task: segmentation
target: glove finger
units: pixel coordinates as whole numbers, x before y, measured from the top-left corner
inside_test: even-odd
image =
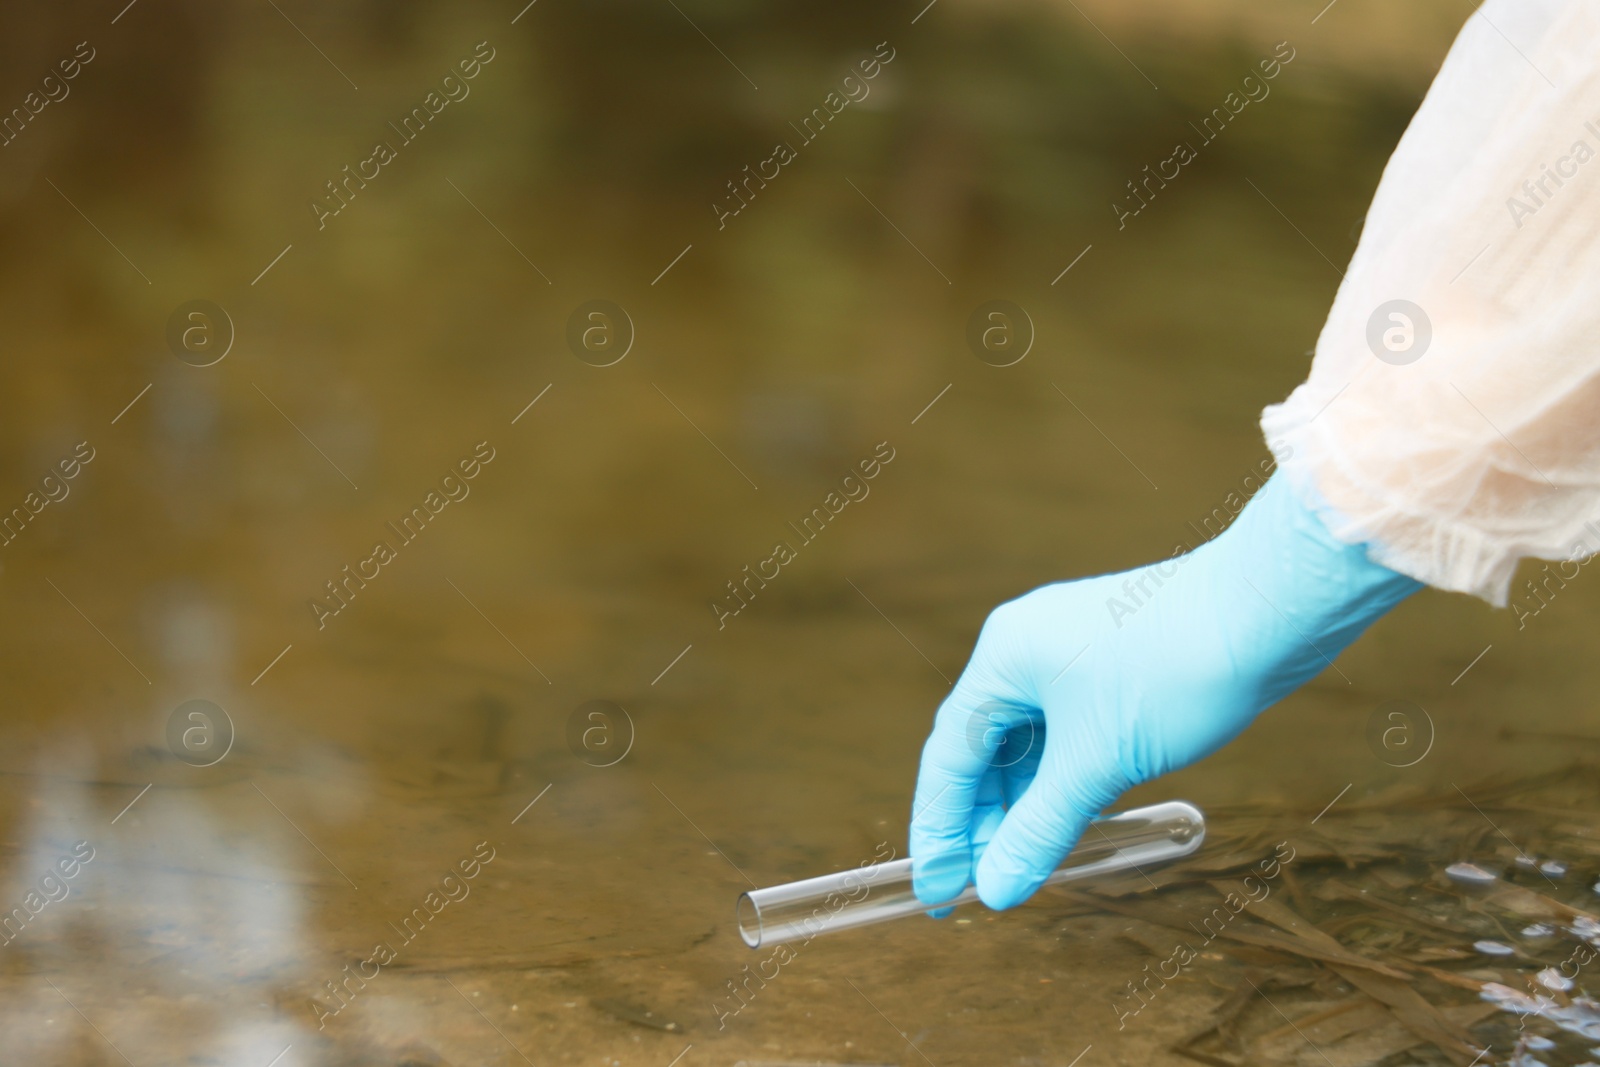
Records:
[[[979,861],[985,849],[1002,822],[1005,814],[1005,807],[997,802],[993,804],[980,804],[975,807],[971,827],[971,852],[973,865]],[[955,910],[953,906],[934,909],[926,913],[936,919],[945,917]],[[958,893],[965,889],[970,877],[954,892]]]
[[[1036,718],[1030,716],[1026,722],[1012,727],[1000,756],[1007,761],[1000,768],[1003,804],[1008,808],[1015,805],[1035,779],[1045,747],[1046,728],[1042,715]]]
[[[980,900],[995,910],[1012,907],[1031,896],[1069,853],[1093,817],[1127,788],[1120,775],[1093,768],[1083,757],[1083,745],[1070,761],[1064,745],[1049,741],[1035,779],[1009,811],[976,867],[976,879]]]
[[[972,830],[980,808],[993,808],[1004,802],[1004,791],[991,761],[1003,738],[1003,723],[1012,712],[997,703],[980,698],[981,690],[967,684],[972,665],[941,707],[924,748],[914,801],[909,846],[913,860],[913,888],[920,900],[936,904],[957,895],[970,882],[972,867]]]
[[[1006,809],[998,804],[985,806],[975,811],[972,834],[973,861],[975,865],[980,862],[983,854],[1004,820]]]

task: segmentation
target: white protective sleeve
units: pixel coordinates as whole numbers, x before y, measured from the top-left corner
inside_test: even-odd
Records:
[[[1373,559],[1434,587],[1476,594],[1502,607],[1518,560],[1586,557],[1600,550],[1600,329],[1600,5],[1590,0],[1488,0],[1465,25],[1383,174],[1359,243],[1318,340],[1309,379],[1260,420],[1270,447],[1300,499],[1313,505],[1335,536],[1348,543],[1367,542]]]

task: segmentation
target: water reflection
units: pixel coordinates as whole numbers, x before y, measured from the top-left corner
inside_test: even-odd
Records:
[[[272,990],[291,981],[306,957],[305,890],[318,882],[298,873],[270,834],[242,849],[238,842],[273,816],[240,810],[239,789],[131,788],[106,782],[90,753],[64,744],[40,761],[27,820],[17,827],[24,843],[10,865],[5,894],[13,917],[31,916],[6,945],[10,982],[2,1019],[9,1054],[24,1063],[101,1062],[109,1046],[150,1059],[162,1048],[190,1039],[229,1061],[266,1062],[306,1029],[298,1016],[273,1010]],[[107,801],[130,802],[125,810],[106,815]]]

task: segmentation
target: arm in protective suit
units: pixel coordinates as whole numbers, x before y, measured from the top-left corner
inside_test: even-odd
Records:
[[[1309,379],[1261,417],[1278,469],[1225,532],[1189,554],[1130,572],[1048,585],[997,608],[985,623],[968,666],[939,710],[923,753],[910,832],[918,895],[930,903],[949,899],[971,878],[989,907],[1008,908],[1029,897],[1071,849],[1088,822],[1128,788],[1211,754],[1241,732],[1260,712],[1324,669],[1375,620],[1422,585],[1471,593],[1502,607],[1518,560],[1593,555],[1600,543],[1586,535],[1600,505],[1600,5],[1574,0],[1488,0],[1468,21],[1384,172],[1356,252],[1319,338]],[[1114,596],[1133,607],[1112,617],[1104,605]]]

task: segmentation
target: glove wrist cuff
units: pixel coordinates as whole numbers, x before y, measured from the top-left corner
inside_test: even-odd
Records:
[[[1237,535],[1231,556],[1238,577],[1249,584],[1306,639],[1311,641],[1331,657],[1422,584],[1373,560],[1366,544],[1349,544],[1336,539],[1318,513],[1326,504],[1319,501],[1303,502],[1281,472],[1275,473],[1246,507],[1228,534]]]

